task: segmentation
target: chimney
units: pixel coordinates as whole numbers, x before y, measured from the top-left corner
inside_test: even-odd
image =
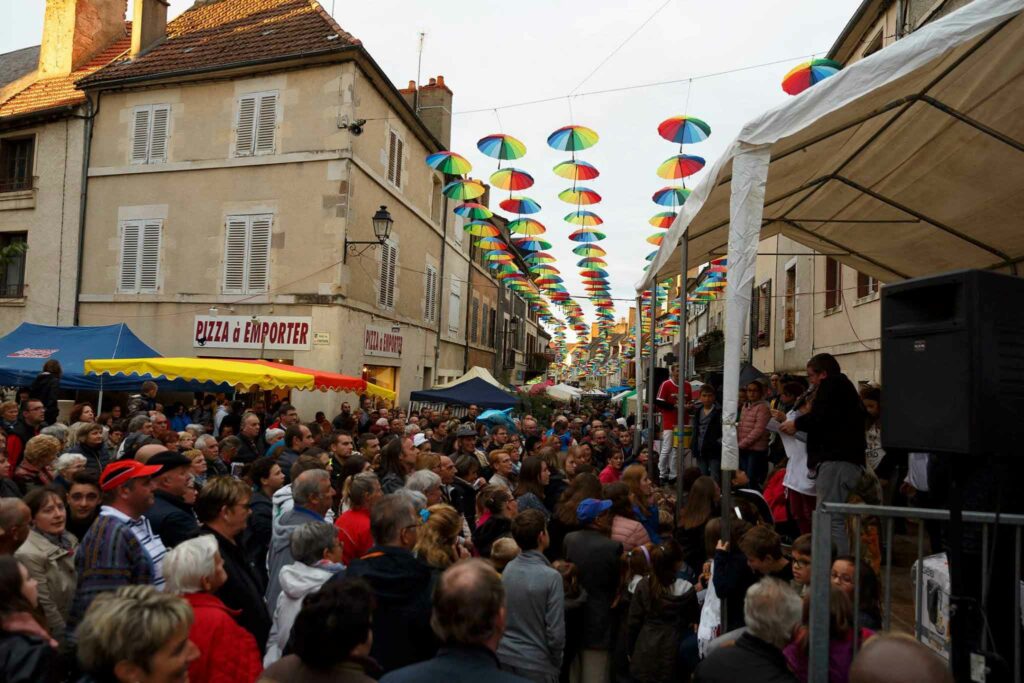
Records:
[[[43,34],[39,57],[38,69],[41,78],[65,76],[85,64],[117,39],[124,35],[124,25],[127,0],[46,0]]]
[[[417,84],[414,80],[410,80],[407,87],[399,90],[400,93],[410,107],[415,109],[416,103]]]
[[[166,29],[168,4],[167,0],[134,0],[133,9],[131,50],[129,55],[133,58],[146,51],[166,36]]]
[[[453,93],[445,84],[444,77],[439,75],[435,78],[430,78],[427,85],[420,86],[418,92],[418,115],[425,125],[441,142],[444,148],[449,148],[451,139],[452,107]],[[412,81],[409,85],[415,85]]]

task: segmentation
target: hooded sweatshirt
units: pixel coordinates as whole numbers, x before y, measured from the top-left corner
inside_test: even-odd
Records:
[[[292,532],[298,527],[311,522],[324,521],[323,517],[308,509],[301,507],[295,507],[289,511],[282,514],[273,528],[267,562],[269,581],[265,597],[268,607],[277,605],[277,599],[281,589],[280,574],[284,567],[294,562],[290,545]]]
[[[281,658],[289,639],[292,626],[302,606],[302,602],[306,595],[318,591],[322,585],[334,575],[344,572],[344,565],[320,561],[315,567],[298,562],[282,567],[279,575],[280,591],[275,611],[266,654],[263,661],[264,667],[268,667]]]

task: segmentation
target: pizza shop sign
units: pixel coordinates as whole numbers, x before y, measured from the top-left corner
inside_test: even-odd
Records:
[[[312,336],[311,329],[312,317],[270,316],[196,316],[193,331],[193,347],[202,348],[261,349],[272,350],[310,350]]]
[[[364,334],[364,352],[366,356],[401,358],[403,338],[399,328],[380,327],[367,325]]]

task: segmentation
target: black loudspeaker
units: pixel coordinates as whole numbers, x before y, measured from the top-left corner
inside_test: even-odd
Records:
[[[882,413],[882,440],[885,447],[924,452],[978,455],[1020,453],[1024,430],[1024,279],[988,271],[970,270],[899,282],[882,288],[882,375],[884,390]]]

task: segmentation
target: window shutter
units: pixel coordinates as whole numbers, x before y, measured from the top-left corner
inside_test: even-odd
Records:
[[[161,228],[161,221],[148,221],[142,224],[142,231],[139,261],[139,281],[138,288],[140,292],[156,292],[158,287]]]
[[[427,322],[434,322],[436,318],[437,280],[437,270],[432,266],[426,266],[426,273],[425,299],[424,310],[424,317]]]
[[[150,123],[150,116],[151,112],[149,107],[135,109],[134,114],[131,160],[131,164],[142,164],[146,163],[149,155]]]
[[[256,96],[246,96],[239,99],[239,108],[236,129],[236,145],[235,152],[236,156],[249,156],[253,153],[256,112]]]
[[[268,215],[252,216],[248,244],[248,259],[246,277],[246,293],[258,293],[267,291],[269,283],[269,266],[272,220],[272,216]]]
[[[402,164],[404,148],[404,144],[402,140],[396,136],[396,149],[395,178],[394,183],[400,190],[402,183]]]
[[[396,157],[398,136],[394,130],[389,130],[388,155],[388,161],[387,178],[389,182],[396,183]]]
[[[223,294],[242,294],[245,282],[245,268],[247,221],[246,217],[228,217],[225,234]]]
[[[472,342],[477,342],[479,309],[479,300],[474,298],[472,301],[471,314],[470,336]]]
[[[119,283],[119,290],[125,292],[134,292],[137,288],[138,258],[140,235],[140,223],[123,223],[122,227],[121,244],[121,265]]]
[[[394,303],[395,274],[397,262],[397,247],[390,243],[385,243],[381,248],[381,264],[378,302],[378,306],[389,309],[394,307]]]
[[[166,163],[166,155],[170,107],[166,105],[157,105],[152,108],[152,123],[150,129],[148,163]]]
[[[449,301],[449,320],[448,324],[450,333],[458,333],[460,326],[460,313],[461,283],[452,280]]]
[[[272,154],[275,150],[275,136],[277,121],[277,93],[271,93],[260,96],[255,138],[255,154]]]

